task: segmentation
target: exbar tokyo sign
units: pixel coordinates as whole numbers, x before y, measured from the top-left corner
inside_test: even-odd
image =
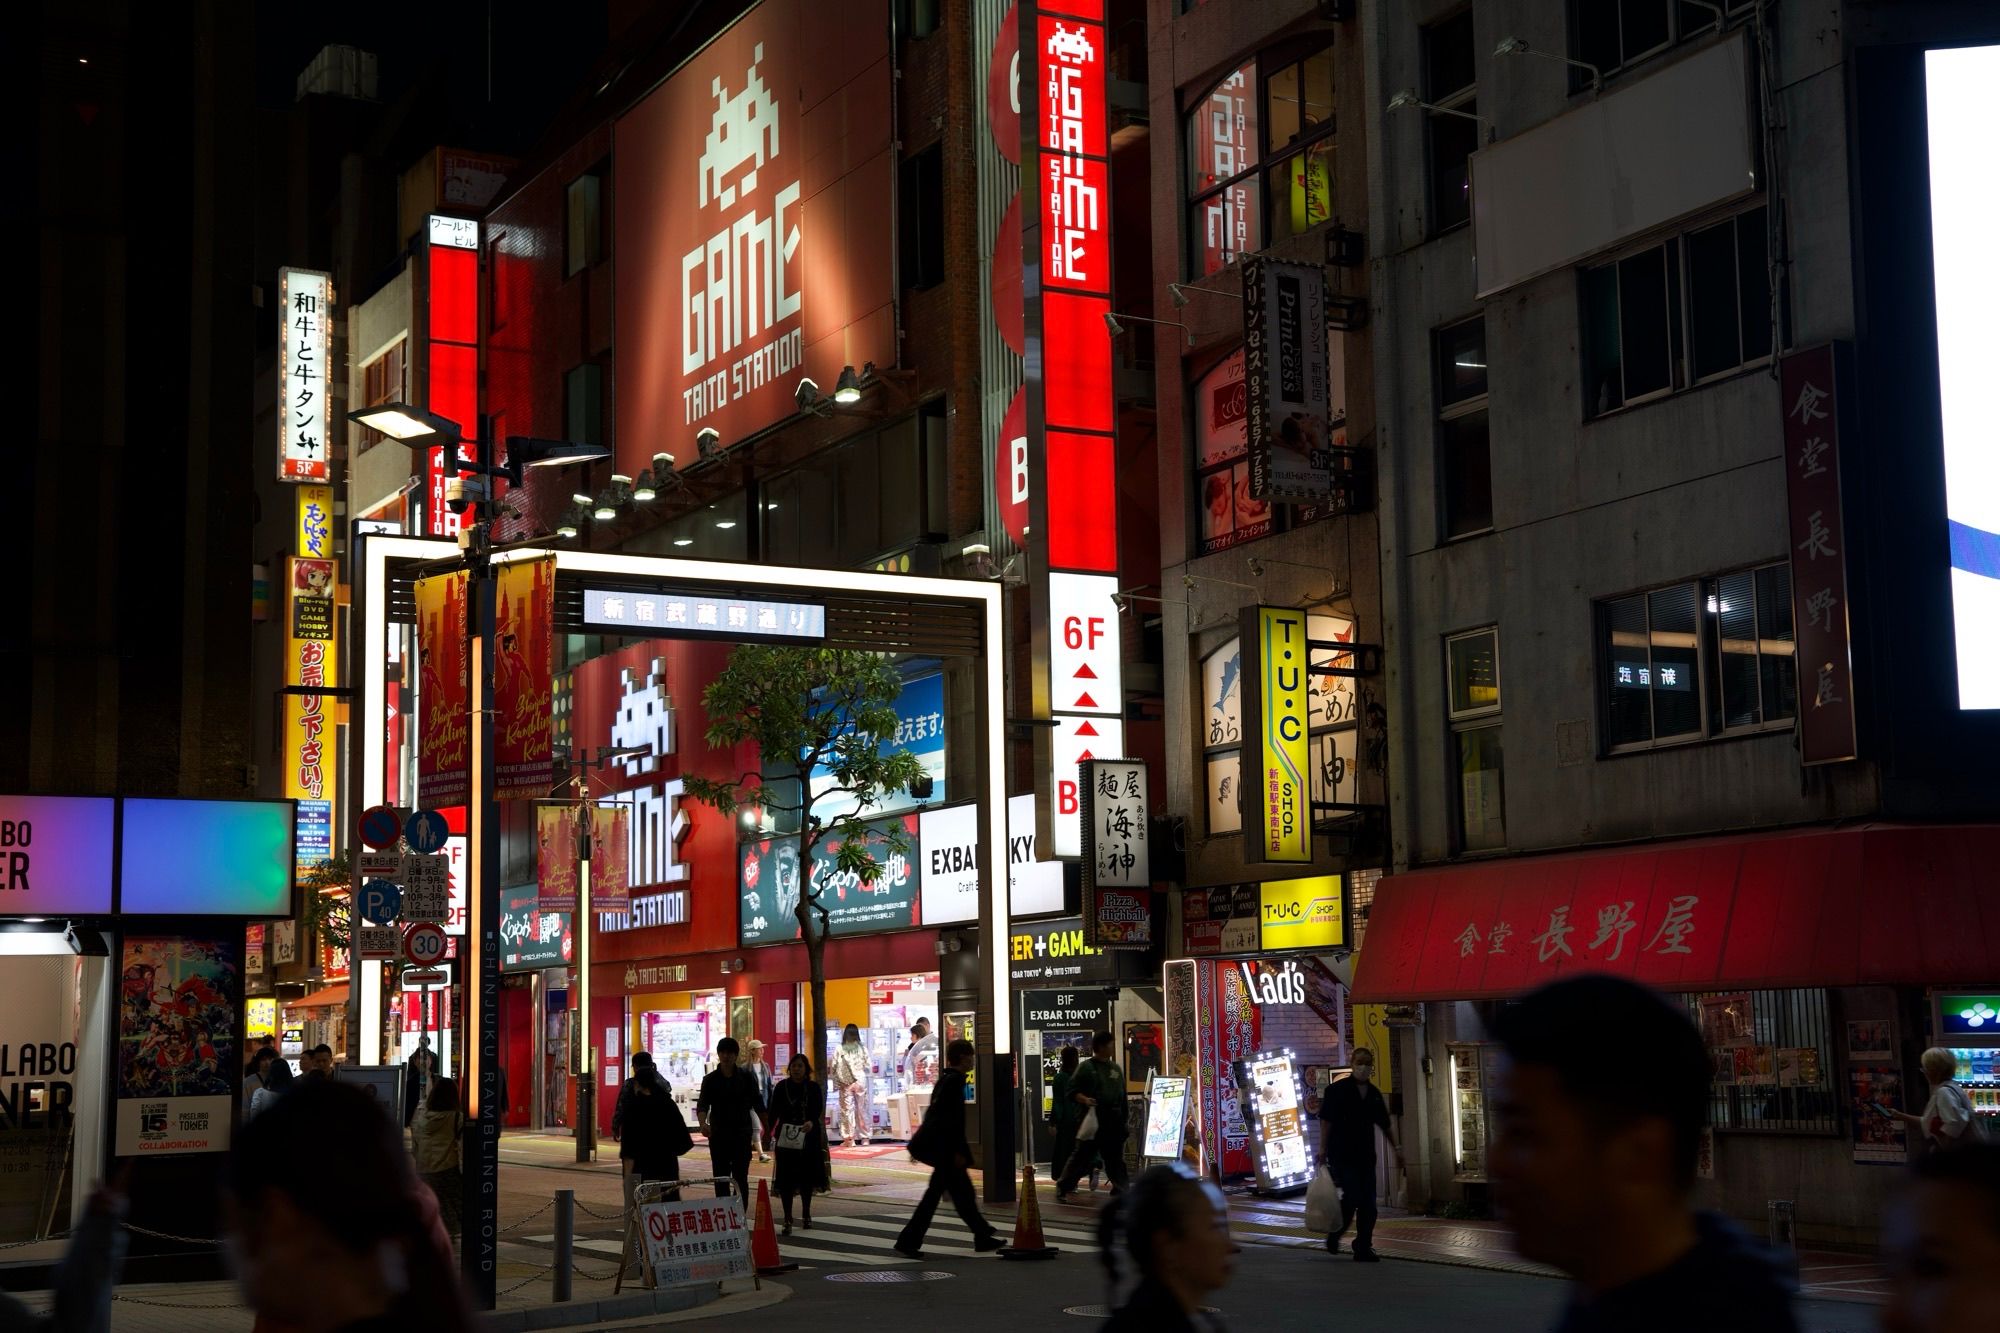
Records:
[[[331,362],[333,285],[330,273],[286,267],[279,270],[279,290],[281,315],[282,399],[278,406],[278,479],[291,482],[326,482],[330,476],[330,430],[329,371]]]
[[[1110,197],[1106,106],[1107,46],[1103,0],[1050,0],[1041,6],[1021,5],[1019,37],[1023,69],[1022,142],[1029,192],[1022,216],[1028,423],[1028,493],[1035,616],[1038,714],[1057,723],[1042,739],[1049,778],[1050,843],[1058,858],[1081,853],[1078,759],[1121,755],[1123,698],[1117,592],[1116,450],[1110,338],[1105,325],[1111,291]]]
[[[620,332],[616,365],[621,420],[656,423],[620,450],[625,472],[635,472],[662,432],[685,439],[714,428],[727,446],[794,415],[796,385],[809,374],[828,391],[844,365],[895,364],[892,231],[881,220],[895,204],[887,16],[884,0],[828,5],[816,0],[763,0],[618,121],[614,135],[619,177],[613,208]]]

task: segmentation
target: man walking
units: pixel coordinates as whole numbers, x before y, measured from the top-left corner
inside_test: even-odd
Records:
[[[1496,1131],[1487,1158],[1495,1201],[1522,1257],[1562,1269],[1575,1283],[1559,1333],[1798,1333],[1792,1300],[1795,1284],[1772,1255],[1718,1215],[1696,1211],[1692,1199],[1700,1141],[1707,1118],[1713,1064],[1684,1007],[1632,982],[1605,976],[1584,976],[1547,985],[1499,1012],[1493,1030],[1507,1058],[1494,1102]]]
[[[1115,1038],[1108,1032],[1099,1032],[1092,1038],[1093,1057],[1081,1066],[1072,1084],[1072,1100],[1084,1109],[1084,1126],[1078,1130],[1078,1140],[1067,1165],[1062,1168],[1056,1183],[1057,1201],[1067,1203],[1080,1178],[1089,1170],[1093,1155],[1100,1156],[1115,1195],[1123,1192],[1128,1180],[1124,1151],[1128,1121],[1124,1073],[1113,1057]],[[1094,1110],[1095,1132],[1086,1137]]]
[[[1376,1131],[1388,1136],[1400,1168],[1402,1153],[1394,1138],[1385,1097],[1373,1083],[1374,1054],[1368,1047],[1357,1047],[1353,1053],[1350,1077],[1329,1085],[1321,1099],[1320,1117],[1323,1125],[1323,1157],[1340,1194],[1340,1222],[1338,1228],[1328,1234],[1325,1244],[1329,1253],[1337,1253],[1350,1222],[1356,1226],[1353,1257],[1358,1262],[1379,1262],[1371,1244],[1377,1218]]]
[[[1005,1244],[980,1210],[969,1172],[972,1157],[965,1126],[965,1081],[976,1054],[971,1041],[956,1040],[946,1048],[947,1068],[941,1073],[922,1124],[910,1144],[911,1155],[933,1167],[927,1188],[910,1220],[893,1245],[895,1252],[913,1260],[924,1258],[921,1247],[942,1196],[948,1193],[961,1219],[974,1234],[974,1248],[982,1253],[1000,1249]]]
[[[716,1045],[719,1067],[707,1074],[701,1084],[696,1105],[698,1123],[707,1137],[714,1174],[718,1179],[717,1196],[728,1195],[728,1180],[734,1180],[739,1197],[747,1206],[750,1163],[759,1120],[767,1111],[755,1078],[738,1064],[740,1049],[734,1038],[724,1037]]]

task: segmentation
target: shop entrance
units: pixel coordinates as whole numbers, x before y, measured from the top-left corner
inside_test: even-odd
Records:
[[[942,1021],[939,1005],[939,972],[889,977],[828,980],[826,984],[828,1025],[822,1039],[829,1070],[848,1023],[858,1026],[869,1066],[867,1139],[908,1140],[927,1109],[940,1066]],[[828,1081],[828,1127],[839,1143],[841,1117],[838,1094]],[[810,1013],[810,987],[798,984],[794,1001],[799,1014]],[[972,1015],[956,1015],[960,1023],[971,1023]]]

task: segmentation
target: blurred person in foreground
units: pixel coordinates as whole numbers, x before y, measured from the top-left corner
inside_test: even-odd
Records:
[[[1700,1138],[1707,1119],[1711,1061],[1696,1027],[1682,1009],[1649,988],[1608,976],[1585,976],[1553,983],[1500,1010],[1493,1029],[1506,1057],[1495,1103],[1496,1132],[1487,1159],[1495,1201],[1522,1257],[1556,1266],[1576,1283],[1558,1327],[1559,1333],[1798,1333],[1792,1305],[1795,1283],[1776,1258],[1719,1215],[1696,1210],[1692,1200]]]
[[[259,1327],[313,1333],[382,1333],[419,1328],[428,1333],[469,1333],[474,1324],[458,1280],[450,1239],[443,1231],[431,1192],[417,1179],[399,1127],[367,1090],[355,1084],[309,1079],[244,1126],[231,1153],[224,1204],[227,1253]],[[337,1175],[328,1176],[327,1163],[338,1163]]]
[[[1100,1213],[1098,1232],[1101,1256],[1115,1290],[1119,1277],[1118,1239],[1123,1232],[1124,1246],[1138,1272],[1138,1284],[1104,1326],[1104,1333],[1221,1333],[1222,1325],[1217,1317],[1203,1313],[1203,1300],[1227,1284],[1241,1248],[1231,1238],[1226,1203],[1219,1189],[1184,1166],[1175,1164],[1150,1167],[1126,1190],[1111,1199]]]
[[[1881,1315],[1884,1333],[1962,1333],[2000,1329],[2000,1144],[1972,1143],[1922,1158],[1913,1169],[1909,1188],[1890,1207],[1885,1234],[1891,1293]]]

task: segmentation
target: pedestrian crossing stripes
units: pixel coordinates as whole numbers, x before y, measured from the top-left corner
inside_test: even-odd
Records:
[[[909,1219],[910,1208],[857,1215],[819,1212],[810,1230],[796,1224],[792,1233],[779,1239],[783,1259],[808,1265],[907,1266],[917,1262],[896,1253],[893,1245]],[[1241,1243],[1275,1246],[1318,1246],[1323,1238],[1302,1229],[1303,1204],[1296,1201],[1232,1199],[1232,1228]],[[1043,1229],[1047,1244],[1073,1253],[1094,1254],[1097,1247],[1095,1206],[1045,1205],[1042,1211]],[[934,1219],[922,1247],[926,1262],[987,1257],[974,1251],[972,1231],[948,1207]],[[616,1237],[576,1239],[577,1255],[616,1261],[621,1247]],[[1014,1217],[993,1215],[990,1220],[1004,1240],[1013,1236]],[[553,1245],[552,1234],[526,1237],[526,1243],[542,1247]]]

